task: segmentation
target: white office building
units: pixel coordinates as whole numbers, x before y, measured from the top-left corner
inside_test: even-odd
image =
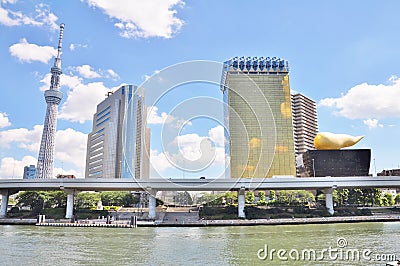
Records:
[[[142,89],[132,85],[124,85],[113,93],[108,93],[107,98],[97,106],[97,110],[93,117],[93,123],[92,132],[88,135],[85,178],[135,178],[137,179],[148,178],[149,172],[149,157],[146,151],[149,151],[149,137],[145,142],[145,137],[151,134],[146,127],[145,118],[144,93]],[[146,150],[145,145],[148,147]]]

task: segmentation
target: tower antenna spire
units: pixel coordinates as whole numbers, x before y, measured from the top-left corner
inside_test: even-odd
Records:
[[[62,42],[64,30],[65,24],[61,22],[60,27],[59,39],[58,44],[57,55],[54,62],[54,66],[57,67],[61,68],[61,58]]]
[[[57,55],[54,62],[54,65],[51,69],[51,81],[50,87],[44,94],[47,105],[46,113],[43,130],[37,165],[36,174],[36,178],[53,178],[55,144],[56,124],[57,122],[58,106],[62,99],[63,95],[59,89],[60,87],[60,77],[62,73],[61,64],[61,57],[62,41],[65,24],[63,22],[60,26],[60,30]]]

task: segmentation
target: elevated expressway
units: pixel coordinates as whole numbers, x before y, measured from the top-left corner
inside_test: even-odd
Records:
[[[13,179],[0,179],[0,193],[2,196],[2,202],[0,210],[0,218],[6,216],[8,200],[9,195],[22,191],[43,190],[64,190],[67,194],[67,199],[66,218],[71,218],[73,214],[73,207],[74,195],[82,191],[146,191],[150,193],[149,202],[149,218],[156,218],[155,207],[156,204],[155,195],[157,191],[238,191],[238,213],[239,217],[245,217],[244,209],[245,201],[245,190],[310,190],[317,189],[322,190],[326,197],[326,207],[331,214],[334,214],[332,193],[334,189],[347,188],[400,188],[400,176],[394,176],[374,177],[366,176],[364,177],[318,177],[306,178],[284,177],[241,179],[147,179],[143,180],[125,179]]]

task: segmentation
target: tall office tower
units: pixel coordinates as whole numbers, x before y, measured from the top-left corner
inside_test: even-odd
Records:
[[[144,139],[149,131],[146,127],[145,118],[144,93],[142,89],[132,85],[124,85],[113,93],[108,93],[107,98],[97,106],[97,111],[93,117],[93,127],[92,132],[88,135],[85,178],[148,178],[149,170],[145,169],[149,166],[149,157],[144,146],[150,140]]]
[[[63,95],[59,89],[60,87],[60,75],[62,74],[61,65],[61,53],[64,24],[60,24],[60,31],[57,56],[55,57],[54,65],[51,69],[51,82],[50,89],[45,91],[44,95],[47,105],[47,107],[42,136],[37,165],[36,178],[53,178],[55,143],[56,125],[57,121],[58,107]]]
[[[314,101],[300,93],[291,95],[292,103],[293,127],[294,131],[295,149],[296,156],[297,156],[308,150],[314,150],[314,139],[318,132],[318,125],[316,104]]]
[[[225,107],[224,113],[225,117],[225,125],[229,132],[229,142],[226,146],[226,152],[230,157],[230,178],[256,178],[271,177],[275,175],[296,175],[293,132],[290,94],[288,61],[279,58],[235,57],[224,63],[224,69],[221,82]]]

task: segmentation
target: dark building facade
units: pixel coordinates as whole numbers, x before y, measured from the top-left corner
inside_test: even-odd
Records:
[[[297,165],[300,177],[321,177],[330,176],[334,177],[347,176],[368,176],[370,167],[371,153],[371,149],[347,149],[343,150],[310,150],[305,152],[297,158]]]

